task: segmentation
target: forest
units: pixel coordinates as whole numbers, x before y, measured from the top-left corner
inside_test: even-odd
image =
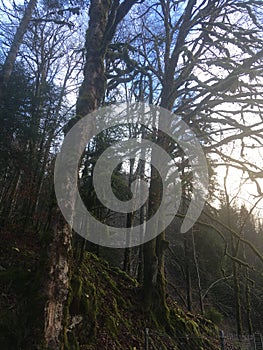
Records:
[[[263,350],[263,150],[263,1],[257,0],[0,0],[0,303],[0,348],[4,350],[140,350]]]

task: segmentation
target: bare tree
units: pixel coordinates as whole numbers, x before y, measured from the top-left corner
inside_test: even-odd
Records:
[[[37,0],[30,0],[27,5],[23,16],[16,31],[15,35],[8,53],[2,68],[0,76],[0,101],[2,101],[6,87],[10,78],[20,46],[29,24],[32,17],[33,12],[37,4]]]
[[[263,55],[262,46],[260,15],[260,7],[257,1],[248,2],[227,0],[210,2],[206,1],[198,2],[193,0],[176,2],[162,0],[153,5],[145,4],[138,11],[138,21],[142,26],[133,29],[136,35],[125,47],[123,42],[122,53],[126,58],[124,70],[114,69],[118,74],[109,76],[114,87],[114,79],[121,84],[134,77],[135,72],[140,72],[142,61],[144,75],[150,74],[154,82],[153,100],[161,106],[178,114],[195,132],[204,146],[204,151],[213,156],[217,155],[226,162],[247,172],[248,176],[254,179],[262,177],[262,168],[244,154],[252,148],[259,149],[262,145],[262,81],[259,77],[261,72]],[[164,232],[158,238],[145,244],[144,251],[145,264],[144,281],[145,303],[165,319],[167,315],[165,300],[164,261],[164,251],[166,244]],[[161,183],[157,173],[152,169],[149,199],[149,215],[156,211],[161,201],[160,191]],[[227,154],[225,146],[231,145],[238,142],[241,158]],[[167,150],[170,146],[162,133],[153,135],[154,141]],[[124,53],[128,49],[129,59]],[[122,46],[115,46],[117,51]],[[127,33],[127,39],[132,37]],[[132,59],[138,60],[136,64]]]

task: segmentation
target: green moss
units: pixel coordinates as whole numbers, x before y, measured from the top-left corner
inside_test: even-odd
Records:
[[[117,267],[112,267],[111,271],[116,275],[119,277],[123,277],[121,278],[127,282],[129,282],[134,286],[138,286],[138,281],[134,278],[133,278],[124,271]]]
[[[223,316],[218,310],[211,306],[211,307],[208,308],[205,313],[206,318],[210,320],[214,323],[218,325],[222,322],[223,318]]]
[[[143,345],[143,330],[147,325],[154,334],[153,342],[158,349],[176,349],[215,350],[215,345],[209,343],[211,337],[217,333],[215,325],[210,321],[200,316],[195,316],[190,313],[186,314],[178,307],[165,309],[165,321],[169,320],[169,324],[164,321],[162,312],[159,316],[157,308],[151,317],[143,312],[145,306],[136,282],[125,273],[117,269],[113,269],[92,254],[85,254],[84,262],[73,271],[64,316],[64,350],[94,350],[102,347],[103,341],[107,340],[109,349],[122,349],[128,338],[130,339],[129,345],[139,348]],[[21,302],[18,316],[16,312],[6,310],[0,312],[0,344],[4,343],[3,348],[10,349],[22,348],[28,350],[33,348],[22,342],[26,334],[30,335],[32,320],[37,319],[36,314],[44,311],[39,306],[41,302],[40,289],[40,279],[32,284],[32,273],[19,269],[10,269],[10,271],[4,271],[0,273],[0,282],[10,283],[13,289],[18,282],[21,296]],[[29,292],[28,285],[30,285],[31,300],[23,296]],[[38,309],[32,308],[30,303],[32,298],[33,303]],[[25,315],[21,318],[23,311]],[[4,339],[1,334],[6,335]],[[80,321],[75,322],[76,318]],[[24,284],[22,288],[20,283]]]
[[[119,323],[120,325],[118,318],[117,318],[112,315],[111,315],[107,318],[106,323],[106,327],[110,334],[113,338],[113,339],[117,339],[117,337],[119,333]]]
[[[102,275],[105,280],[113,290],[119,294],[120,293],[117,287],[117,286],[116,282],[112,279],[106,271],[102,271]]]
[[[68,332],[67,336],[66,341],[64,339],[64,344],[65,350],[80,350],[80,348],[78,340],[76,336],[73,332]]]
[[[115,316],[119,318],[120,320],[121,316],[119,312],[118,307],[118,306],[117,302],[115,298],[114,297],[112,303]]]
[[[216,326],[210,321],[201,316],[196,316],[190,313],[186,314],[178,308],[171,310],[171,319],[174,326],[175,332],[176,337],[181,340],[178,343],[178,348],[181,350],[188,348],[193,348],[196,350],[213,349],[216,347],[211,343],[211,339],[215,339],[218,335],[218,330]]]
[[[72,292],[71,301],[69,309],[70,309],[70,313],[74,315],[79,314],[81,310],[80,309],[80,305],[82,296],[83,288],[83,282],[82,277],[78,274],[77,273],[71,280],[71,288]]]
[[[95,284],[88,280],[87,275],[89,275],[89,269],[84,265],[72,276],[67,305],[65,309],[65,328],[64,326],[65,349],[70,350],[79,350],[79,344],[85,343],[89,339],[90,343],[96,335],[96,319],[98,310],[97,309],[97,297]],[[75,317],[79,317],[79,321],[75,323],[74,322]]]
[[[94,283],[88,282],[85,285],[85,292],[82,296],[81,303],[81,307],[83,311],[83,314],[85,319],[89,325],[89,336],[93,339],[96,335],[96,331],[97,317],[98,309],[97,292]]]

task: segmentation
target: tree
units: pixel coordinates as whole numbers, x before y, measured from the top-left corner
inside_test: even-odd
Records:
[[[8,150],[5,157],[7,160],[5,166],[9,174],[13,173],[3,187],[9,200],[5,202],[2,217],[5,222],[21,223],[25,230],[31,226],[36,217],[43,217],[34,226],[39,228],[46,219],[46,208],[40,196],[47,190],[42,186],[48,174],[47,168],[53,156],[53,151],[57,137],[60,133],[61,128],[69,116],[72,106],[66,100],[66,96],[71,91],[68,85],[75,72],[78,60],[74,63],[73,59],[77,58],[73,47],[70,51],[65,43],[76,33],[69,30],[62,25],[58,25],[52,22],[33,22],[29,27],[21,46],[22,52],[16,67],[22,66],[28,76],[23,79],[29,83],[20,90],[13,80],[7,85],[5,102],[2,109],[2,126],[1,133],[4,142],[1,146],[2,151]],[[21,160],[14,167],[13,160],[17,158],[13,152],[7,157],[9,150],[19,151]],[[18,111],[13,108],[19,101],[18,96],[26,92],[25,99],[21,104]],[[6,192],[4,188],[16,189],[12,196],[10,191]],[[40,15],[36,8],[35,15]],[[41,206],[45,207],[41,214]],[[61,77],[62,69],[65,76]],[[11,90],[15,90],[15,96]]]
[[[189,0],[176,2],[161,1],[151,6],[147,3],[140,7],[138,16],[141,26],[133,29],[137,35],[131,37],[127,32],[128,44],[115,44],[116,55],[124,64],[125,69],[121,70],[115,65],[115,70],[118,74],[110,77],[113,81],[123,85],[141,71],[145,77],[151,76],[155,88],[151,94],[155,102],[181,116],[184,121],[195,131],[204,147],[204,151],[212,157],[216,155],[247,172],[248,176],[254,179],[261,176],[261,168],[244,157],[245,151],[252,147],[249,137],[253,137],[255,147],[261,147],[261,123],[262,101],[261,97],[262,85],[260,81],[254,83],[261,66],[262,56],[260,33],[260,10],[257,2],[231,1],[198,2]],[[164,233],[145,245],[144,254],[145,277],[144,284],[146,302],[154,309],[159,308],[158,314],[166,318],[163,248],[166,246]],[[150,216],[159,207],[161,183],[154,169],[152,169],[148,211]],[[224,145],[230,145],[236,141],[241,147],[242,160],[225,153]],[[169,143],[161,133],[154,135],[156,144],[168,150]],[[252,104],[255,118],[251,119],[252,111]],[[130,55],[127,59],[127,50]],[[229,131],[230,135],[225,136]]]
[[[26,32],[34,10],[37,4],[37,0],[30,0],[27,5],[23,16],[16,31],[13,41],[6,58],[1,71],[0,78],[0,100],[2,106],[2,101],[4,97],[4,92],[7,86],[9,80],[12,73],[16,58],[21,44],[24,36]]]
[[[106,50],[112,39],[118,25],[136,2],[133,0],[125,0],[124,2],[114,1],[110,2],[93,0],[91,3],[89,11],[89,27],[87,31],[85,47],[86,53],[86,60],[84,70],[84,79],[80,88],[76,111],[77,117],[72,121],[71,126],[78,119],[95,110],[99,107],[105,93],[104,60]],[[70,280],[72,240],[72,233],[70,227],[71,222],[65,223],[61,215],[56,212],[58,216],[53,230],[54,234],[49,260],[50,270],[50,281],[48,287],[48,300],[46,305],[45,320],[45,339],[47,346],[53,349],[58,349],[61,343],[60,339],[63,328],[64,308],[67,297]],[[74,205],[74,191],[69,194],[69,203],[71,210],[73,221]],[[91,120],[89,135],[92,136],[96,120]],[[70,177],[70,173],[66,175],[68,183],[74,183],[75,179]],[[60,294],[56,296],[56,290],[60,290]]]

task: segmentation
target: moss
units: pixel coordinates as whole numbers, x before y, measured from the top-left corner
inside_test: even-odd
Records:
[[[117,302],[115,298],[113,298],[112,304],[115,316],[119,318],[120,320],[121,316],[119,312],[118,307],[118,306]]]
[[[73,272],[64,317],[64,350],[93,350],[104,347],[106,338],[108,349],[122,349],[136,346],[138,350],[143,344],[143,330],[146,326],[146,319],[149,315],[143,314],[144,305],[136,282],[125,273],[117,269],[113,269],[92,254],[85,254],[84,263]],[[195,316],[190,313],[186,314],[178,307],[174,307],[169,305],[165,310],[167,320],[169,317],[169,324],[163,322],[162,315],[156,310],[147,321],[147,325],[152,333],[152,340],[155,347],[159,349],[175,349],[179,350],[190,349],[201,350],[205,349],[214,350],[215,346],[209,343],[209,339],[217,332],[214,323],[200,316]],[[0,282],[11,282],[12,288],[23,281],[24,287],[19,286],[22,297],[18,316],[16,312],[4,310],[0,312],[0,343],[3,348],[10,349],[22,348],[28,350],[33,348],[21,340],[30,336],[32,320],[37,319],[36,314],[40,313],[41,297],[39,293],[40,287],[40,279],[33,284],[31,272],[22,271],[19,277],[20,269],[10,269],[10,271],[4,271],[0,273]],[[31,307],[29,298],[25,299],[23,294],[28,293],[28,285],[30,285],[30,291],[34,305],[38,306],[38,310]],[[79,322],[74,323],[74,319],[79,318]],[[5,339],[1,339],[1,334],[5,334]],[[24,309],[25,316],[21,318]]]
[[[208,308],[205,313],[206,318],[210,320],[214,323],[218,325],[222,322],[223,318],[223,315],[217,310],[213,307],[212,306]]]
[[[86,281],[85,288],[85,292],[82,296],[81,303],[81,308],[83,311],[84,318],[88,325],[89,329],[89,336],[93,339],[96,335],[96,329],[97,321],[98,305],[96,288],[94,284],[95,283],[87,282]],[[84,337],[86,336],[84,333]]]
[[[75,350],[80,349],[94,349],[98,348],[98,341],[107,339],[108,348],[117,349],[123,348],[123,338],[127,335],[133,338],[131,343],[136,344],[140,347],[143,343],[143,335],[137,331],[145,328],[145,319],[142,318],[142,312],[137,310],[142,301],[139,297],[139,294],[135,292],[137,284],[123,272],[115,268],[111,268],[97,257],[92,254],[85,254],[84,262],[72,279],[71,287],[70,306],[70,313],[69,318],[71,321],[74,314],[83,316],[82,321],[67,333],[67,350],[71,349]],[[191,314],[186,314],[178,307],[171,310],[167,307],[165,310],[166,315],[165,320],[169,319],[169,324],[163,321],[163,314],[158,315],[158,309],[152,314],[147,325],[150,329],[154,330],[156,339],[152,339],[155,346],[161,349],[170,349],[172,344],[172,348],[182,350],[189,348],[194,348],[195,350],[214,349],[214,344],[209,344],[209,338],[215,334],[215,327],[212,322],[201,317],[197,317]],[[137,313],[139,317],[135,321],[133,313]],[[131,299],[133,303],[132,313],[131,311]],[[175,339],[179,339],[177,345]],[[156,307],[153,303],[152,307]],[[165,335],[165,340],[162,335]]]
[[[193,348],[196,350],[215,349],[215,345],[211,342],[213,338],[216,339],[218,332],[218,328],[210,321],[201,316],[196,316],[190,313],[185,314],[183,311],[178,308],[171,310],[171,320],[174,326],[175,332],[175,336],[179,339],[178,344],[178,349],[183,350],[186,348]]]
[[[119,277],[123,277],[121,278],[128,282],[132,283],[133,286],[138,286],[138,281],[134,278],[133,278],[124,271],[117,267],[112,267],[111,271],[116,275]]]
[[[70,291],[68,297],[67,305],[65,309],[64,324],[64,335],[65,349],[70,350],[79,350],[79,343],[85,343],[87,340],[92,341],[96,335],[96,326],[97,304],[96,286],[86,278],[85,274],[88,270],[84,265],[81,270],[81,267],[76,274],[74,274],[71,280]],[[79,317],[79,321],[75,322],[76,317]]]
[[[117,337],[119,333],[119,323],[120,325],[118,318],[117,318],[112,315],[111,315],[107,318],[106,323],[106,327],[110,334],[113,338],[113,339],[117,339]]]
[[[85,253],[86,258],[91,258],[96,262],[101,262],[101,259],[95,254],[88,252]]]
[[[71,301],[69,308],[70,314],[76,315],[74,314],[79,314],[81,310],[80,309],[80,304],[82,296],[83,287],[83,283],[82,278],[79,274],[76,274],[71,280],[71,288],[72,292]]]
[[[115,281],[111,278],[110,278],[109,274],[106,271],[102,271],[103,278],[104,278],[112,289],[119,294],[120,292],[117,287],[117,285]]]

